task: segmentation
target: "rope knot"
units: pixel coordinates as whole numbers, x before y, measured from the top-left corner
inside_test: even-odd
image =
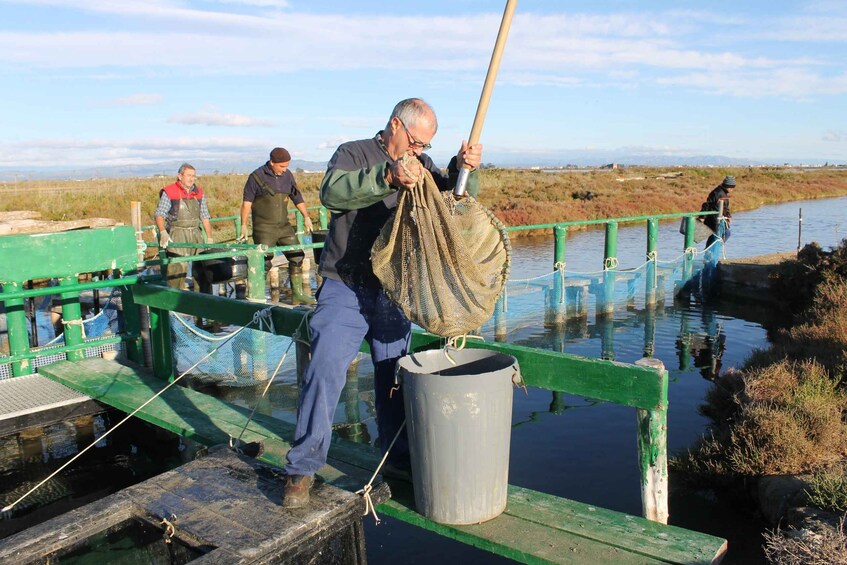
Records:
[[[267,307],[254,313],[251,323],[255,325],[259,330],[266,329],[271,333],[276,334],[272,317],[273,307]]]

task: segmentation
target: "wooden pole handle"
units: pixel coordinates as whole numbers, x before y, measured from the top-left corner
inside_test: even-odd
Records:
[[[503,16],[483,87],[468,142],[469,146],[478,143],[481,133],[502,56],[516,5],[518,0],[507,0]],[[463,166],[453,192],[456,197],[463,197],[465,194],[469,169]]]
[[[517,0],[508,0],[502,19],[497,38],[476,112],[468,143],[472,145],[478,143],[480,137],[491,96],[510,28]]]

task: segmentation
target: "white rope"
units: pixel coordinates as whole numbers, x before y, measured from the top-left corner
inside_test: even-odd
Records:
[[[545,278],[549,277],[557,272],[555,271],[551,273],[545,273],[541,275],[534,277],[523,279],[510,279],[506,282],[509,284],[527,283],[539,280]]]
[[[11,504],[3,508],[0,512],[8,512],[32,493],[62,471],[90,449],[100,442],[113,432],[124,423],[174,385],[187,374],[198,366],[221,348],[227,342],[223,342],[213,349],[210,352],[164,387],[145,402],[134,410],[101,436],[40,482]],[[249,327],[253,322],[252,320],[248,325],[244,326],[232,334],[228,339],[232,339],[239,333]],[[271,310],[270,306],[264,310]]]
[[[457,365],[456,361],[449,355],[449,349],[453,349],[459,351],[464,349],[469,338],[485,341],[484,337],[476,335],[466,334],[447,338],[446,344],[443,350],[445,356],[452,365]]]
[[[70,320],[66,320],[62,319],[61,322],[63,326],[80,326],[81,330],[82,340],[86,339],[86,335],[84,326],[84,322],[82,319]]]
[[[175,316],[174,317],[191,333],[198,337],[207,341],[220,341],[228,339],[232,334],[228,334],[221,336],[217,336],[210,334],[207,332],[200,333],[194,324],[186,322],[181,315],[174,312]],[[192,320],[192,316],[188,316],[188,320]],[[240,331],[239,329],[234,331]]]
[[[277,375],[287,355],[295,341],[294,334],[289,343],[279,361],[273,373],[260,397],[256,402],[249,416],[237,438],[233,441],[233,437],[230,437],[230,447],[236,447],[250,423],[260,402],[264,398]],[[298,333],[305,322],[309,317],[309,315],[304,315],[301,320],[297,328],[293,334]],[[260,325],[262,318],[270,318],[269,314],[264,316],[258,317],[255,314],[252,323],[256,323],[258,318]],[[269,311],[271,309],[265,309]],[[264,310],[260,312],[266,312]]]
[[[390,452],[406,424],[405,418],[403,423],[402,423],[377,467],[367,484],[361,489],[355,492],[364,498],[366,507],[363,516],[372,514],[375,520],[376,525],[382,523],[375,510],[375,506],[372,501],[371,494],[373,488],[372,484],[384,465]]]
[[[658,261],[658,255],[657,251],[651,251],[647,253],[646,258],[648,263]]]
[[[607,257],[604,261],[604,271],[615,269],[618,267],[618,259],[615,257]]]

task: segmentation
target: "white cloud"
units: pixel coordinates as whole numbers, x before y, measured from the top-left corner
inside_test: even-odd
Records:
[[[53,154],[59,151],[63,156],[63,162],[71,163],[75,166],[141,164],[178,160],[187,160],[241,158],[248,154],[265,154],[273,142],[266,139],[239,137],[200,137],[184,136],[123,139],[107,139],[103,138],[84,140],[73,138],[39,139],[0,143],[0,166],[13,167],[44,166],[44,154]]]
[[[150,93],[138,93],[130,95],[116,98],[111,101],[111,104],[121,106],[142,106],[159,104],[163,98],[160,94]]]
[[[847,132],[830,130],[823,135],[821,139],[826,142],[833,142],[838,143],[847,142]]]
[[[740,97],[759,97],[764,95],[781,97],[798,100],[807,100],[819,96],[840,95],[847,94],[847,72],[833,76],[826,76],[801,68],[784,68],[767,72],[759,71],[733,72],[716,71],[692,73],[666,77],[657,79],[657,83],[668,86],[680,86],[712,93]]]
[[[347,141],[351,139],[338,136],[331,138],[326,140],[320,143],[316,146],[316,149],[321,150],[335,150],[338,146]]]
[[[227,127],[270,127],[274,125],[273,121],[267,119],[257,118],[236,114],[224,114],[211,111],[201,111],[201,112],[178,114],[168,118],[167,122],[188,125],[220,126]]]
[[[138,32],[116,25],[112,31],[0,32],[0,68],[22,69],[83,70],[99,77],[125,72],[139,74],[237,75],[322,70],[350,70],[365,69],[416,72],[452,70],[455,77],[485,71],[500,17],[497,13],[448,17],[328,15],[283,12],[248,15],[187,8],[184,4],[166,1],[140,2],[29,0],[32,4],[69,6],[98,14],[111,23],[113,16],[130,19]],[[500,80],[523,86],[615,86],[625,88],[657,82],[670,85],[702,86],[708,91],[732,95],[754,96],[783,95],[786,90],[801,90],[810,95],[820,92],[840,92],[839,81],[809,72],[809,67],[822,67],[825,62],[804,56],[781,57],[744,53],[743,43],[714,42],[719,47],[702,46],[703,27],[713,27],[716,21],[737,27],[752,24],[705,12],[677,11],[662,13],[591,15],[543,15],[523,12],[516,14],[505,55]],[[744,88],[716,88],[709,82],[697,78],[742,71],[757,76]],[[802,68],[811,82],[800,88],[771,88],[787,73],[799,73]],[[830,26],[823,18],[808,18],[809,28],[828,38],[844,28],[845,21]],[[403,29],[403,34],[375,35],[373,29]],[[232,0],[247,3],[266,2],[282,8],[285,3],[271,0]],[[285,52],[285,65],[274,64],[273,54]],[[690,71],[681,77],[667,72]],[[632,77],[620,82],[623,73]]]

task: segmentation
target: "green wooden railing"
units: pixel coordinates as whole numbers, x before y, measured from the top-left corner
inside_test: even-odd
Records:
[[[240,214],[231,216],[223,216],[210,219],[210,223],[214,223],[233,222],[235,229],[236,238],[241,235],[242,225]],[[307,210],[318,210],[318,223],[319,229],[327,229],[328,225],[328,210],[324,207],[319,205],[315,206],[307,207]],[[295,219],[296,230],[298,234],[303,234],[305,225],[303,216],[299,210],[295,209],[289,212],[289,216],[294,215]],[[141,227],[142,233],[147,231],[156,233],[158,228],[155,224],[147,225]]]
[[[81,291],[110,286],[120,286],[126,331],[108,342],[124,342],[128,359],[143,364],[139,305],[149,309],[152,370],[163,379],[173,378],[173,356],[169,313],[174,312],[214,319],[227,324],[248,325],[258,311],[267,308],[267,304],[175,290],[138,277],[136,234],[131,226],[116,227],[50,234],[0,237],[0,264],[7,265],[2,274],[0,299],[6,306],[10,356],[0,356],[0,364],[11,364],[13,376],[33,373],[31,359],[63,351],[71,359],[80,358],[92,342],[81,338],[79,296]],[[638,443],[645,517],[667,522],[667,415],[668,373],[661,364],[642,366],[595,359],[502,343],[468,341],[468,347],[496,350],[517,357],[526,384],[560,393],[568,393],[634,407],[638,424]],[[66,345],[47,351],[29,347],[24,299],[54,293],[58,290],[61,294],[66,324]],[[308,310],[272,307],[273,328],[277,335],[292,336]],[[413,334],[413,350],[441,347],[442,339],[438,336],[418,331]],[[112,280],[78,283],[78,273],[101,271],[112,268],[117,277]],[[42,278],[60,278],[60,288],[23,290],[24,281]],[[263,264],[261,249],[234,249]]]

